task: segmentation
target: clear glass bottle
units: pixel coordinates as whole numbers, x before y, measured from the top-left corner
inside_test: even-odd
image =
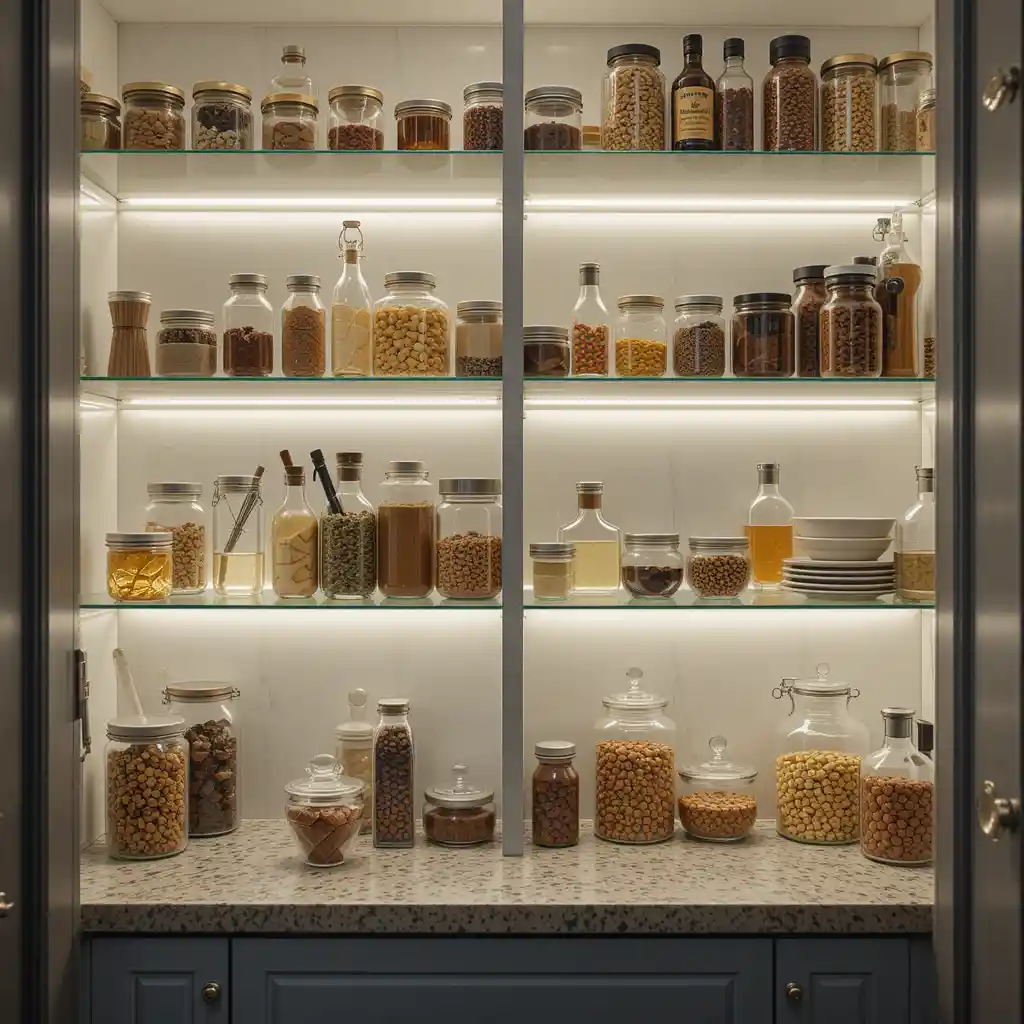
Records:
[[[616,375],[620,377],[663,377],[667,370],[667,334],[664,313],[664,300],[661,296],[649,295],[625,295],[618,299],[619,316],[615,328],[615,361]]]
[[[829,298],[820,311],[820,369],[822,377],[847,377],[874,378],[882,375],[882,309],[874,297],[876,272],[874,266],[851,264],[826,267],[824,278]]]
[[[463,600],[493,599],[501,592],[502,530],[501,480],[488,478],[441,479],[439,486],[441,501],[437,508],[437,544],[436,557],[438,593],[444,598]]]
[[[306,72],[306,57],[304,47],[297,44],[288,44],[283,47],[280,71],[271,81],[268,93],[301,93],[315,98],[317,94],[312,80]]]
[[[172,592],[172,535],[168,532],[122,533],[112,532],[105,535],[107,554],[107,593],[115,602],[149,602],[166,600]]]
[[[213,520],[213,568],[212,579],[215,592],[221,596],[251,598],[261,594],[264,581],[264,532],[260,475],[221,475],[216,478],[212,502]]]
[[[573,311],[571,367],[572,376],[592,376],[605,377],[614,375],[614,368],[611,357],[611,318],[601,295],[599,283],[600,265],[596,263],[581,263],[579,269],[579,294]]]
[[[235,705],[241,691],[232,684],[196,682],[167,685],[163,691],[163,700],[171,714],[183,718],[186,727],[185,736],[190,748],[188,827],[190,837],[222,835],[233,831],[239,826],[239,727]]]
[[[915,152],[917,148],[917,114],[922,94],[932,87],[933,55],[923,51],[901,51],[883,57],[878,65],[879,98],[881,135],[881,150],[889,152]]]
[[[934,765],[915,745],[911,737],[914,715],[913,709],[885,708],[881,712],[884,724],[883,746],[862,760],[861,768],[860,803],[860,832],[861,852],[869,859],[896,865],[922,865],[933,861],[934,809]]]
[[[884,339],[882,377],[916,377],[918,373],[918,297],[922,282],[922,267],[910,248],[903,227],[903,214],[896,210],[891,219],[891,226],[886,245],[880,257],[881,278],[875,292],[884,314]]]
[[[360,834],[367,834],[372,831],[372,756],[374,728],[366,719],[367,692],[360,687],[347,693],[348,719],[335,728],[336,749],[335,757],[344,775],[362,782],[366,788],[367,809],[361,821]]]
[[[426,598],[434,588],[434,579],[436,518],[434,490],[423,462],[395,460],[390,462],[380,489],[380,499],[378,507],[378,580],[381,593],[388,598]]]
[[[306,498],[304,487],[306,470],[301,466],[286,466],[285,471],[285,495],[283,503],[273,517],[271,531],[272,557],[272,583],[274,591],[279,598],[307,598],[314,595],[318,587],[319,566],[318,521]]]
[[[916,471],[918,483],[918,498],[896,525],[896,547],[895,560],[897,595],[902,600],[921,602],[935,602],[935,555],[936,539],[934,485],[934,470],[929,467],[918,467]]]
[[[223,368],[226,375],[236,377],[264,377],[274,373],[274,340],[275,318],[273,307],[266,296],[268,283],[265,275],[258,273],[238,273],[230,275],[229,284],[232,293],[223,306]]]
[[[672,344],[674,374],[679,377],[723,377],[726,372],[726,324],[722,314],[724,298],[714,295],[683,295],[675,299],[676,318],[674,323]]]
[[[450,149],[450,127],[452,116],[452,107],[440,99],[412,99],[398,103],[395,108],[397,140],[397,149],[401,151],[443,151]]]
[[[827,300],[824,276],[826,265],[807,265],[793,270],[793,281],[797,289],[792,308],[795,331],[795,349],[797,373],[800,378],[817,378],[821,376],[820,363],[820,312]]]
[[[282,372],[286,377],[323,377],[326,369],[326,310],[320,298],[320,278],[316,275],[295,274],[285,278],[289,296],[281,308]]]
[[[753,580],[755,584],[764,587],[778,587],[783,579],[783,561],[793,557],[793,507],[781,494],[779,488],[780,466],[776,463],[762,463],[757,466],[759,486],[757,494],[749,509],[747,535],[749,541]]]
[[[525,114],[524,147],[527,151],[578,151],[582,149],[582,95],[579,90],[565,86],[553,85],[539,87],[529,90],[525,97]]]
[[[850,714],[849,702],[860,694],[847,683],[829,679],[829,665],[822,663],[816,667],[816,677],[804,679],[785,678],[772,692],[775,699],[789,698],[791,707],[779,727],[778,754],[775,764],[777,807],[776,829],[781,836],[803,843],[830,845],[855,843],[859,837],[858,795],[861,758],[869,751],[869,735],[866,726]]]
[[[383,94],[378,89],[363,85],[342,85],[331,90],[328,97],[330,109],[329,116],[328,149],[336,151],[346,150],[379,151],[384,150],[383,111]]]
[[[699,839],[718,842],[732,842],[744,839],[753,829],[757,816],[757,803],[754,792],[757,770],[749,765],[728,761],[725,756],[728,741],[722,736],[714,736],[707,742],[712,756],[703,762],[680,767],[678,774],[681,781],[678,807],[680,824],[688,834]]]
[[[820,90],[822,131],[822,150],[826,152],[874,152],[877,144],[876,108],[877,74],[877,59],[870,54],[854,53],[834,56],[821,65],[821,86]]]
[[[810,39],[803,35],[783,35],[770,41],[770,60],[772,67],[765,77],[762,90],[763,106],[763,149],[767,151],[814,151],[817,147],[817,109],[818,93],[817,78],[810,66]]]
[[[285,814],[297,845],[307,865],[319,868],[338,866],[345,861],[358,836],[365,811],[365,785],[362,781],[344,776],[333,755],[319,754],[310,759],[305,778],[295,779],[284,787],[288,795]]]
[[[380,718],[374,733],[373,745],[373,846],[412,848],[415,838],[415,810],[414,806],[415,746],[413,733],[409,720],[410,702],[405,698],[386,698],[379,701],[377,707]]]
[[[688,34],[683,39],[684,66],[672,85],[672,149],[677,150],[714,150],[720,148],[720,141],[717,134],[718,122],[716,115],[716,89],[714,79],[703,69],[702,60],[703,41],[701,34]]]
[[[556,848],[573,846],[579,843],[579,801],[580,787],[579,776],[573,764],[577,747],[571,741],[538,741],[534,746],[537,765],[532,778],[531,792],[532,814],[532,845]]]
[[[503,364],[503,303],[495,300],[469,300],[458,303],[455,335],[456,377],[501,377]]]
[[[331,352],[333,375],[337,377],[365,377],[373,374],[373,364],[371,339],[373,302],[359,263],[363,258],[363,236],[359,220],[345,221],[338,239],[339,257],[344,261],[342,274],[336,283],[332,300]]]
[[[672,839],[675,822],[675,759],[676,725],[664,712],[669,699],[641,690],[642,669],[634,667],[627,670],[628,691],[607,695],[602,702],[606,710],[596,724],[596,778],[594,832],[598,838],[628,844],[647,844]]]
[[[247,87],[232,83],[216,81],[202,81],[193,86],[192,129],[192,150],[251,150],[253,146],[252,94]]]
[[[718,112],[718,132],[721,148],[726,151],[752,151],[754,147],[754,103],[753,80],[744,67],[745,45],[743,38],[731,37],[724,40],[723,53],[725,67],[716,84]]]
[[[464,90],[463,145],[464,150],[480,150],[499,151],[503,149],[503,84],[499,82],[478,82],[466,86]]]
[[[317,132],[319,108],[314,97],[310,94],[294,92],[276,92],[265,97],[261,104],[262,124],[262,148],[266,150],[287,151],[311,151],[317,148]]]
[[[146,485],[149,501],[145,510],[147,532],[170,532],[172,539],[172,594],[197,594],[206,591],[207,580],[206,514],[199,501],[202,494],[202,484],[197,482],[151,482]]]
[[[424,834],[429,841],[443,846],[456,847],[482,844],[493,840],[496,821],[494,791],[481,789],[473,785],[466,765],[459,764],[452,767],[452,779],[449,785],[425,789],[422,816]]]
[[[122,89],[122,100],[124,108],[123,127],[123,145],[125,150],[184,150],[186,143],[185,94],[178,87],[164,83],[151,81],[126,83]]]
[[[656,47],[641,43],[629,43],[613,47],[607,51],[607,71],[603,80],[602,101],[603,114],[602,133],[602,149],[607,150],[661,151],[665,149],[665,78],[660,69],[660,50]]]
[[[436,279],[432,273],[417,271],[401,271],[387,274],[385,278],[386,295],[374,303],[373,343],[374,373],[379,376],[446,376],[450,374],[450,327],[448,306],[434,294]]]
[[[558,541],[575,546],[574,573],[574,591],[575,595],[610,594],[617,592],[620,584],[620,560],[621,536],[619,528],[608,522],[602,514],[603,482],[577,482],[576,487],[578,498],[578,514],[574,520],[560,527],[558,531]]]
[[[320,522],[320,585],[327,599],[369,599],[376,588],[377,574],[377,516],[373,506],[364,494],[361,484],[363,455],[357,452],[336,454],[337,480],[336,491],[342,506],[342,513],[332,512],[329,504],[325,503]],[[346,768],[346,774],[353,774]]]
[[[678,533],[625,533],[623,539],[621,566],[622,583],[630,594],[639,598],[668,598],[675,594],[683,582],[684,572],[684,562],[679,550],[680,538]]]

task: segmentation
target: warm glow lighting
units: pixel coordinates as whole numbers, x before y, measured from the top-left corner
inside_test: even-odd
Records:
[[[182,196],[122,197],[119,202],[126,208],[144,210],[214,209],[219,210],[286,210],[301,209],[324,210],[350,210],[355,207],[371,210],[412,210],[479,211],[500,212],[499,199],[485,197],[433,195],[429,196],[315,196],[286,194],[281,196],[238,196],[202,197]]]
[[[534,398],[528,397],[523,401],[526,407],[540,410],[582,408],[598,409],[619,408],[653,409],[694,408],[770,408],[793,409],[842,408],[857,409],[898,409],[915,408],[921,403],[911,398],[869,399],[844,398],[826,399],[790,398],[628,398]]]
[[[471,408],[497,411],[499,407],[499,397],[448,397],[368,398],[309,398],[297,396],[293,398],[181,398],[161,397],[128,399],[124,404],[129,410],[138,409],[251,408],[274,408],[303,410],[309,408],[375,408],[390,409],[413,408],[428,410],[433,409]]]
[[[915,199],[892,197],[862,198],[857,197],[821,198],[802,196],[784,196],[765,198],[726,195],[721,197],[707,196],[682,197],[678,196],[597,197],[591,198],[574,196],[526,199],[524,204],[527,212],[589,212],[593,211],[630,212],[830,212],[887,211],[912,205]]]

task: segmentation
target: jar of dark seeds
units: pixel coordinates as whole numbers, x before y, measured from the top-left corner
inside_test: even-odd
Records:
[[[797,289],[792,308],[794,318],[797,373],[802,378],[820,378],[819,337],[819,313],[827,298],[824,277],[825,265],[809,265],[793,270],[793,281]]]
[[[379,722],[374,733],[373,798],[373,843],[375,847],[413,847],[415,832],[414,789],[414,739],[408,718],[409,700],[397,698],[388,698],[378,701]]]
[[[500,378],[502,374],[502,349],[503,343],[502,302],[493,300],[472,300],[458,303],[455,337],[456,361],[456,377],[489,377]]]
[[[714,295],[683,295],[675,299],[676,317],[673,330],[672,355],[674,374],[679,377],[723,377],[726,371],[726,341],[725,320],[722,314],[724,298]]]
[[[574,88],[563,86],[542,86],[530,90],[525,96],[525,109],[526,125],[524,135],[524,146],[527,151],[550,150],[582,150],[582,94]]]
[[[750,578],[750,565],[749,544],[746,537],[693,537],[689,538],[689,554],[686,567],[686,579],[691,589],[703,600],[727,600],[736,598],[748,585]]]
[[[253,148],[251,93],[245,86],[225,82],[205,81],[194,84],[193,90],[192,129],[192,148],[196,150],[249,150]]]
[[[377,514],[361,488],[362,454],[357,452],[337,453],[337,492],[343,512],[333,512],[329,504],[325,504],[320,523],[321,562],[320,567],[320,585],[327,599],[367,599],[374,593],[377,577]]]
[[[576,845],[579,841],[579,776],[572,763],[577,749],[573,742],[554,740],[536,742],[535,753],[538,763],[532,778],[532,841],[535,846],[559,848]]]
[[[733,373],[740,377],[791,377],[794,371],[795,357],[795,320],[791,307],[791,296],[787,293],[745,293],[734,297],[734,310],[731,323]]]
[[[635,598],[667,598],[672,596],[682,584],[684,575],[684,563],[679,550],[680,538],[678,533],[653,534],[649,533],[624,533],[621,561],[621,578],[624,585]]]
[[[875,269],[872,265],[833,265],[825,269],[825,281],[829,301],[821,308],[820,319],[821,349],[821,374],[825,377],[880,377],[882,372],[882,309],[874,297]]]
[[[489,150],[500,151],[503,147],[503,85],[499,82],[479,82],[468,85],[464,90],[463,145],[464,150]]]
[[[774,38],[770,44],[770,58],[772,67],[763,82],[763,118],[764,150],[779,150],[812,151],[816,149],[817,103],[817,82],[815,73],[810,67],[810,40],[804,35],[787,35]]]
[[[523,328],[524,363],[524,375],[542,377],[565,377],[569,375],[571,356],[568,328],[544,325],[532,325]]]
[[[448,785],[429,788],[425,791],[422,817],[424,834],[429,841],[442,845],[455,847],[481,844],[491,841],[494,837],[496,818],[493,790],[480,789],[473,785],[466,766],[459,764],[452,767],[452,780]]]

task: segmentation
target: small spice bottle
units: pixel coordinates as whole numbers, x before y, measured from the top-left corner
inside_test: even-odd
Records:
[[[425,791],[422,817],[424,833],[429,841],[445,846],[467,846],[490,842],[494,837],[496,819],[494,797],[494,792],[480,789],[472,785],[466,765],[459,764],[452,767],[452,779],[449,785],[429,788]]]
[[[286,377],[323,377],[326,367],[326,310],[319,297],[320,280],[317,275],[289,275],[285,281],[290,295],[282,307],[282,371]]]
[[[409,719],[410,701],[400,698],[386,698],[379,701],[377,707],[380,718],[374,733],[373,748],[373,846],[412,848],[415,838],[414,777],[415,745]]]
[[[574,562],[576,550],[574,544],[557,542],[530,543],[529,550],[532,561],[532,570],[534,599],[538,601],[566,601],[572,596],[574,588]]]
[[[110,597],[119,602],[148,602],[165,600],[172,591],[172,534],[168,532],[147,532],[143,533],[106,533],[107,561],[107,590]]]
[[[397,150],[446,150],[450,148],[450,124],[453,110],[449,104],[438,99],[412,99],[398,103],[395,108],[395,115],[397,127]]]
[[[116,99],[93,93],[86,93],[80,97],[80,147],[83,151],[94,150],[119,150],[121,146],[121,105]]]
[[[503,147],[503,84],[499,82],[478,82],[468,85],[464,90],[463,144],[464,150],[485,150],[500,151]]]
[[[796,335],[795,342],[797,369],[798,376],[802,378],[820,378],[819,314],[827,299],[824,275],[826,265],[809,265],[793,269],[793,281],[797,289],[792,308]]]
[[[579,842],[579,777],[573,763],[577,748],[574,743],[560,740],[539,741],[535,745],[535,755],[538,763],[532,778],[532,841],[535,846],[556,848],[574,846]]]

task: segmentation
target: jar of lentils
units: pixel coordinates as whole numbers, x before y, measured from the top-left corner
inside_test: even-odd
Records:
[[[716,842],[734,842],[744,839],[753,829],[757,816],[757,803],[754,793],[757,770],[751,766],[730,761],[726,757],[727,740],[721,736],[714,736],[708,741],[711,757],[700,763],[683,766],[678,773],[680,780],[680,795],[678,801],[679,820],[685,831],[694,838]]]
[[[124,130],[123,135],[124,149],[165,150],[183,150],[186,143],[186,131],[184,110],[185,98],[183,91],[175,86],[158,82],[133,82],[125,85],[122,90],[122,98],[124,106]]]
[[[434,274],[418,271],[401,271],[386,274],[385,279],[387,294],[374,303],[373,338],[374,373],[378,376],[447,376],[450,372],[450,332],[448,306],[433,294],[436,287]]]
[[[80,149],[85,150],[119,150],[121,146],[121,106],[116,99],[88,92],[80,97]]]
[[[829,299],[820,311],[820,339],[821,375],[825,377],[879,377],[882,373],[882,308],[874,298],[875,268],[869,265],[852,264],[827,267],[824,274]]]
[[[677,377],[723,377],[726,371],[726,327],[723,315],[723,297],[714,295],[684,295],[675,299],[676,317],[673,332],[673,368]]]
[[[877,59],[869,54],[856,53],[834,56],[821,65],[821,97],[822,149],[827,152],[873,152],[876,148],[876,103]]]
[[[616,374],[621,377],[663,377],[667,371],[667,334],[664,313],[664,300],[661,296],[649,295],[625,295],[618,299],[619,316],[615,328],[615,356]]]
[[[281,92],[268,95],[261,103],[262,121],[262,149],[269,150],[313,151],[317,144],[317,126],[319,109],[315,97],[306,94]]]
[[[499,82],[478,82],[466,86],[464,91],[463,138],[463,149],[476,151],[483,150],[499,151],[503,149],[503,85]]]
[[[448,150],[450,146],[450,126],[452,115],[452,107],[445,102],[437,99],[413,99],[399,102],[395,108],[395,116],[397,124],[397,150]]]
[[[810,67],[810,40],[804,35],[785,35],[773,39],[770,44],[770,59],[772,67],[764,79],[763,88],[763,119],[764,149],[771,151],[812,151],[816,149],[817,103],[817,83],[815,73]]]
[[[793,269],[793,279],[797,290],[792,307],[794,318],[796,358],[798,376],[805,378],[820,378],[819,335],[819,314],[827,299],[824,276],[825,265],[809,265]]]
[[[534,846],[559,848],[573,846],[579,842],[579,776],[573,764],[576,753],[576,744],[566,741],[553,740],[536,742],[535,747],[537,766],[533,775],[531,788],[532,804],[532,841]]]
[[[214,330],[214,315],[210,311],[187,309],[170,309],[161,311],[155,358],[156,373],[161,376],[172,377],[213,377],[217,369],[217,336]]]
[[[328,97],[330,108],[328,138],[328,149],[336,151],[360,150],[365,151],[379,151],[384,149],[383,112],[383,95],[381,91],[365,85],[342,85],[331,90]]]
[[[922,51],[902,51],[883,57],[878,66],[881,133],[881,150],[889,152],[915,152],[917,148],[917,115],[923,93],[932,87],[932,54]]]
[[[791,307],[791,296],[787,293],[746,293],[735,296],[731,328],[732,342],[732,372],[739,377],[792,377],[795,365],[795,320]]]
[[[686,580],[691,589],[702,601],[734,600],[747,587],[751,575],[749,544],[746,537],[704,537],[690,536],[689,541],[689,554],[686,565]]]
[[[607,54],[607,72],[604,78],[602,97],[603,109],[602,148],[606,150],[636,150],[659,151],[665,149],[665,79],[660,70],[660,50],[656,47],[639,43],[631,43],[610,48]]]
[[[253,146],[253,129],[250,90],[244,86],[225,82],[205,81],[194,84],[193,90],[192,129],[192,148],[196,150],[251,150]]]
[[[542,86],[529,90],[525,97],[525,113],[524,148],[528,151],[555,150],[582,150],[582,94],[573,87],[557,86]]]

